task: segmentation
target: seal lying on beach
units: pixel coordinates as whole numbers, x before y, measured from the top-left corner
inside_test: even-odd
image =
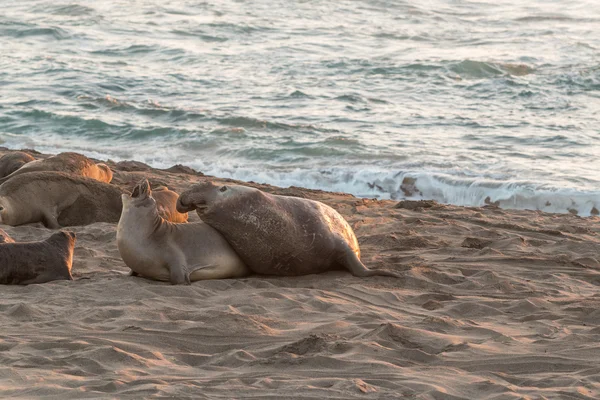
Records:
[[[0,179],[0,184],[16,176],[24,173],[33,172],[52,171],[69,173],[89,178],[108,183],[112,180],[113,174],[112,170],[106,165],[101,163],[97,164],[88,158],[78,153],[66,152],[43,159],[31,161],[4,178]]]
[[[203,222],[180,224],[171,223],[160,217],[148,181],[144,179],[135,187],[131,196],[122,194],[123,210],[117,229],[117,243],[119,251],[125,263],[132,271],[132,275],[139,275],[162,281],[169,281],[173,284],[189,284],[191,281],[240,277],[248,275],[249,271],[243,262],[223,237],[215,230]]]
[[[121,199],[122,192],[118,187],[91,179],[60,172],[32,172],[16,176],[0,186],[0,223],[16,226],[28,223],[42,222],[46,227],[56,229],[62,226],[85,225],[96,222],[118,222],[122,208]]]
[[[167,221],[175,223],[184,223],[188,221],[188,213],[181,213],[177,211],[176,206],[179,195],[175,192],[168,189],[167,187],[160,186],[152,190],[152,196],[156,202],[159,215]]]
[[[195,184],[180,195],[176,208],[181,212],[197,209],[201,219],[221,233],[252,271],[262,274],[291,276],[318,273],[342,267],[359,277],[379,275],[398,276],[392,272],[367,269],[360,260],[360,251],[356,237],[351,227],[341,215],[332,208],[320,202],[301,198],[268,194],[257,189],[238,185],[218,185],[211,182]]]
[[[5,243],[13,243],[15,242],[4,230],[0,229],[0,244]]]
[[[75,239],[75,233],[61,231],[55,233],[45,240],[36,242],[30,242],[6,243],[0,244],[0,284],[25,284],[43,283],[55,280],[72,280],[71,272]]]
[[[19,169],[26,164],[35,160],[35,158],[29,154],[25,152],[19,151],[14,151],[3,155],[0,159],[0,178],[6,177],[14,172]]]

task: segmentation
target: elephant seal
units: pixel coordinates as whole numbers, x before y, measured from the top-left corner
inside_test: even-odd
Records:
[[[121,199],[122,192],[118,187],[92,179],[59,172],[31,172],[16,176],[0,186],[0,223],[15,226],[29,223],[42,222],[46,227],[57,229],[62,226],[85,225],[96,222],[118,222],[122,208]]]
[[[156,202],[159,215],[167,221],[175,223],[184,223],[188,221],[188,213],[181,213],[177,211],[176,206],[179,195],[175,192],[168,189],[167,187],[160,186],[152,190],[152,196]]]
[[[215,230],[203,222],[176,224],[167,221],[160,216],[148,182],[145,178],[134,189],[131,195],[122,194],[123,210],[117,229],[117,243],[120,254],[125,263],[132,271],[132,275],[140,275],[157,280],[168,281],[174,284],[188,284],[192,281],[211,279],[220,279],[242,277],[249,274],[247,267],[223,237]]]
[[[0,178],[3,178],[11,174],[19,169],[24,165],[35,160],[35,158],[28,153],[20,151],[14,151],[3,155],[0,159]]]
[[[38,283],[43,283],[55,280],[72,280],[71,272],[75,240],[75,234],[71,232],[60,231],[55,233],[45,240],[36,242],[28,242],[6,243],[0,244],[0,284],[20,284],[24,285]]]
[[[252,271],[261,274],[289,276],[312,274],[342,268],[349,270],[353,275],[361,277],[378,275],[399,277],[395,273],[381,270],[370,270],[364,266],[360,260],[360,251],[357,239],[352,229],[345,219],[334,209],[318,201],[301,198],[268,194],[257,189],[239,185],[220,185],[210,182],[195,184],[181,194],[178,200],[177,209],[181,212],[197,209],[201,219],[221,233]]]
[[[80,154],[71,152],[60,153],[60,154],[43,159],[32,161],[24,165],[20,168],[0,180],[0,184],[16,176],[24,173],[48,171],[63,172],[90,178],[103,182],[108,183],[112,180],[113,174],[112,170],[106,165],[101,163],[97,164],[88,158]]]
[[[0,229],[0,244],[5,243],[13,243],[15,242],[4,230]]]

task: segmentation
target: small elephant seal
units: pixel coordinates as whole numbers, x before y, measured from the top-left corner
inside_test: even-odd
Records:
[[[0,244],[5,243],[13,243],[15,242],[4,230],[0,229]]]
[[[34,242],[28,242],[6,243],[0,244],[0,284],[20,284],[24,285],[38,283],[43,283],[56,280],[72,280],[71,272],[75,240],[75,234],[71,232],[60,231],[55,233],[45,240]]]
[[[342,268],[349,270],[353,275],[361,277],[378,275],[391,276],[399,276],[391,272],[379,270],[370,270],[364,266],[360,260],[360,251],[357,239],[352,229],[345,219],[334,209],[318,201],[301,198],[268,194],[257,189],[239,185],[219,185],[209,182],[194,185],[180,195],[176,208],[181,212],[197,209],[201,219],[221,233],[252,271],[261,274],[289,276],[312,274]]]
[[[174,284],[190,284],[191,281],[242,277],[249,274],[247,267],[223,237],[210,226],[202,222],[179,224],[168,222],[159,215],[148,181],[144,179],[135,187],[131,196],[122,194],[123,210],[117,229],[117,243],[120,254],[125,263],[132,271],[132,275],[140,275],[157,280],[168,281]]]
[[[188,213],[181,213],[177,211],[176,206],[179,195],[175,192],[168,189],[167,187],[160,186],[152,190],[152,196],[156,202],[159,215],[167,221],[175,223],[184,223],[188,221]]]
[[[0,223],[15,226],[30,223],[41,222],[48,228],[57,229],[62,226],[85,225],[97,222],[118,222],[122,208],[121,197],[122,192],[118,187],[92,179],[59,172],[32,172],[16,176],[0,186]]]
[[[24,173],[48,171],[63,172],[90,178],[106,183],[110,183],[113,177],[113,171],[106,165],[101,163],[97,164],[88,158],[80,154],[71,152],[65,152],[54,156],[29,162],[9,175],[0,180],[0,184],[16,176]]]
[[[29,154],[25,152],[19,151],[14,151],[3,155],[0,159],[0,178],[3,178],[13,173],[22,167],[26,164],[35,160],[35,158]]]

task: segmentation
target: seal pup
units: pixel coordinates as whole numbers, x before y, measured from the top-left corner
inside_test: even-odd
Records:
[[[20,151],[14,151],[3,155],[0,159],[0,178],[3,178],[11,174],[22,167],[26,164],[35,160],[35,158],[28,153]]]
[[[118,187],[89,178],[82,177],[60,172],[32,172],[24,174],[20,174],[0,185],[0,223],[15,226],[30,223],[41,222],[48,228],[57,229],[62,226],[85,225],[96,222],[118,222],[122,208],[121,199],[122,192]]]
[[[62,231],[52,234],[52,235],[44,241],[7,243],[0,244],[0,284],[20,284],[24,285],[38,283],[43,283],[55,280],[72,280],[71,270],[73,259],[73,254],[76,237],[74,233]]]
[[[110,183],[113,177],[113,171],[106,165],[101,163],[97,164],[85,156],[74,152],[66,152],[43,159],[32,161],[24,165],[20,168],[0,180],[0,184],[18,175],[29,172],[38,172],[47,171],[64,172],[94,179],[106,183]]]
[[[197,209],[201,219],[221,233],[232,246],[249,268],[256,273],[287,276],[305,275],[343,268],[360,277],[379,275],[399,277],[396,273],[379,270],[370,270],[364,266],[360,260],[360,251],[357,239],[352,229],[345,219],[334,209],[318,201],[301,198],[268,194],[258,189],[239,185],[219,185],[209,182],[194,185],[180,195],[176,208],[181,212]]]
[[[188,221],[188,213],[181,213],[177,211],[176,206],[179,195],[175,192],[168,189],[167,187],[160,186],[152,190],[152,196],[156,202],[159,215],[167,221],[175,223],[184,223]]]
[[[134,189],[131,195],[122,194],[123,210],[117,229],[117,243],[120,254],[125,263],[132,271],[132,275],[140,275],[157,280],[168,281],[174,284],[189,284],[193,281],[211,279],[221,279],[247,276],[249,271],[243,262],[223,237],[215,230],[203,222],[180,224],[170,223],[160,216],[148,182],[145,178]]]
[[[5,243],[13,243],[15,242],[4,230],[0,229],[0,244]]]

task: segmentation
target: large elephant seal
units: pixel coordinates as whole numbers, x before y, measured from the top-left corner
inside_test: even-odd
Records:
[[[195,184],[180,195],[176,208],[181,212],[196,209],[203,220],[222,234],[250,269],[256,273],[289,276],[318,273],[342,267],[359,277],[379,275],[398,276],[392,272],[367,269],[360,260],[360,251],[357,239],[351,227],[341,215],[332,208],[322,203],[308,199],[268,194],[257,189],[238,185],[218,185],[211,182]]]
[[[148,181],[144,180],[135,187],[131,196],[122,194],[123,207],[122,214],[117,227],[117,243],[119,251],[125,263],[132,271],[132,275],[140,275],[157,280],[168,281],[174,284],[188,284],[192,281],[211,279],[220,279],[240,277],[248,275],[249,271],[243,262],[223,237],[215,230],[203,222],[180,224],[171,223],[160,217]]]
[[[0,223],[15,226],[28,223],[41,222],[47,227],[56,229],[62,226],[85,225],[96,222],[118,222],[121,211],[121,196],[122,192],[118,187],[91,179],[60,172],[33,172],[16,176],[0,186]]]
[[[75,233],[61,231],[55,233],[45,240],[36,242],[21,242],[0,244],[0,284],[25,284],[43,283],[56,280],[72,280],[71,272],[75,239]]]
[[[9,175],[0,180],[0,184],[16,176],[24,173],[48,171],[63,172],[90,178],[103,182],[108,183],[112,180],[113,174],[112,170],[106,165],[101,163],[97,164],[88,158],[80,154],[71,152],[65,152],[54,156],[29,162]]]
[[[26,164],[35,160],[35,158],[28,153],[20,151],[14,151],[3,155],[0,159],[0,178],[3,178],[13,173],[22,167]]]
[[[181,213],[177,211],[176,206],[179,195],[175,192],[168,189],[168,187],[160,186],[152,190],[152,196],[156,202],[159,215],[167,221],[175,223],[184,223],[188,221],[188,213]]]

